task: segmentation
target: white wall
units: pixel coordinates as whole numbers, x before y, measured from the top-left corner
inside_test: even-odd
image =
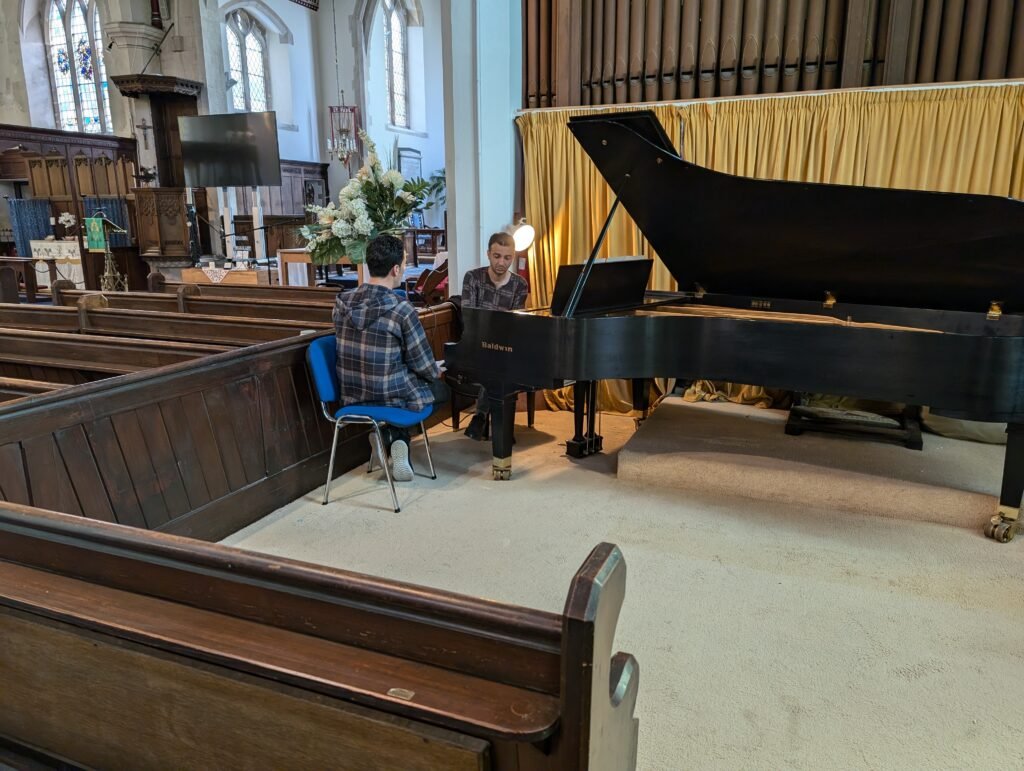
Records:
[[[515,179],[515,130],[513,119],[521,99],[522,38],[520,9],[516,3],[499,3],[492,0],[440,0],[444,29],[443,45],[446,87],[449,97],[445,104],[449,222],[450,273],[460,287],[465,273],[485,263],[486,241],[491,233],[509,224],[513,214]]]
[[[220,0],[222,16],[230,9],[242,8],[260,21],[267,31],[271,109],[277,113],[279,150],[282,160],[320,161],[322,141],[319,122],[318,87],[319,76],[316,64],[320,47],[318,29],[329,15],[329,5],[317,13],[286,0],[267,0],[252,2],[245,0]],[[222,69],[225,74],[229,70],[222,27]]]
[[[374,13],[365,66],[366,77],[366,118],[367,132],[377,145],[383,160],[391,159],[395,145],[419,150],[422,157],[422,177],[427,178],[436,171],[444,169],[445,159],[444,120],[444,93],[440,5],[439,0],[422,0],[423,26],[408,26],[408,46],[409,129],[401,129],[390,125],[387,93],[385,32],[383,14],[379,7]],[[436,208],[426,213],[428,224],[443,225],[443,212]]]

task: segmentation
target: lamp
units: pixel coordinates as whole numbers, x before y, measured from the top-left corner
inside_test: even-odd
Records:
[[[348,167],[350,161],[358,156],[360,149],[358,133],[359,127],[359,114],[358,107],[345,105],[344,100],[344,91],[341,95],[342,105],[328,106],[330,132],[330,136],[327,141],[327,151],[330,156],[336,158],[344,165]]]
[[[536,235],[534,227],[528,224],[525,218],[521,218],[518,222],[510,227],[510,231],[513,238],[515,251],[518,252],[526,251],[533,243]]]
[[[333,38],[335,53],[336,81],[339,87],[340,105],[328,105],[328,120],[330,136],[327,140],[326,149],[329,158],[337,158],[351,175],[350,162],[358,157],[361,152],[361,143],[359,139],[359,107],[346,105],[344,91],[340,89],[341,82],[338,52],[339,47],[338,42],[336,1],[332,0],[332,18],[334,34]]]

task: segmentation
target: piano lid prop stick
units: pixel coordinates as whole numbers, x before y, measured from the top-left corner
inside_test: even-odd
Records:
[[[615,199],[596,242],[588,259],[575,284],[563,314],[564,318],[571,318],[574,314],[582,295],[582,291],[591,271],[598,252],[604,241],[611,222],[620,202],[618,194]]]

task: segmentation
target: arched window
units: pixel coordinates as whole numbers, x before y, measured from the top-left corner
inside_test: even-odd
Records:
[[[382,0],[384,23],[389,113],[389,120],[391,125],[404,128],[409,128],[408,109],[408,62],[406,20],[399,0]]]
[[[112,126],[107,78],[103,56],[101,24],[95,0],[51,0],[47,17],[49,60],[55,108],[58,126],[63,130],[95,133],[112,132]]]
[[[265,111],[270,109],[268,73],[268,49],[265,29],[257,20],[243,10],[235,10],[228,15],[226,23],[227,50],[230,75],[236,83],[230,91],[232,109],[236,111]]]

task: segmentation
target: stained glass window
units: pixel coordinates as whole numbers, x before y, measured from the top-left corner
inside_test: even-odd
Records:
[[[101,23],[95,0],[51,0],[48,15],[48,36],[50,69],[56,117],[59,127],[64,130],[96,133],[112,131],[112,127],[106,71],[102,56],[102,36]]]
[[[226,22],[226,31],[229,69],[231,78],[236,82],[230,92],[232,108],[237,111],[264,111],[270,109],[268,73],[268,53],[265,30],[261,24],[245,11],[237,10],[228,15]]]
[[[390,123],[395,126],[408,128],[407,57],[406,25],[402,10],[396,0],[385,0],[382,4],[384,20],[389,116]]]

